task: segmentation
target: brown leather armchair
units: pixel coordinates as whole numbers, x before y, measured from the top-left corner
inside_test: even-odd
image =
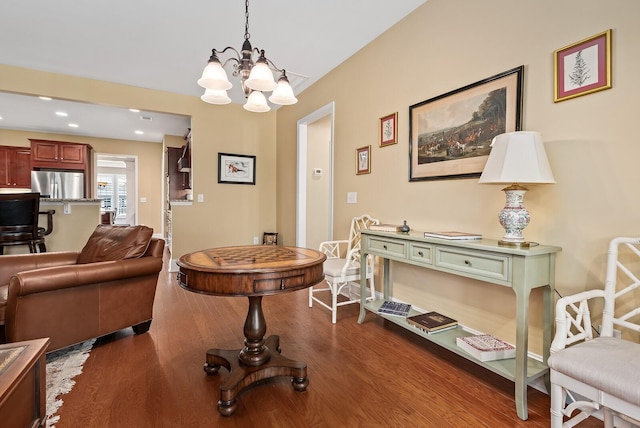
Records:
[[[105,335],[130,326],[137,335],[148,331],[152,318],[152,312],[158,276],[162,268],[164,244],[163,240],[152,238],[152,229],[142,226],[125,227],[121,226],[99,225],[81,252],[59,252],[0,256],[0,324],[4,323],[5,341],[14,342],[46,337],[52,339],[47,353],[88,339]]]

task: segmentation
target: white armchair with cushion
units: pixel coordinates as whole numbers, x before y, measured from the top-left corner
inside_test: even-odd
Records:
[[[640,273],[640,238],[622,238],[614,238],[609,245],[604,289],[591,290],[558,299],[556,307],[556,333],[551,346],[551,355],[548,360],[551,383],[551,428],[572,427],[592,415],[604,418],[605,427],[640,425],[640,344],[638,340],[640,329],[639,279]],[[602,319],[599,337],[593,338],[593,326],[589,306],[597,302],[603,305]]]
[[[359,289],[361,259],[360,254],[360,230],[369,228],[371,224],[379,224],[379,220],[366,215],[352,218],[349,237],[345,240],[337,240],[321,242],[318,250],[326,255],[328,259],[324,262],[325,286],[309,287],[309,307],[313,306],[314,301],[328,309],[332,312],[332,323],[336,324],[338,307],[358,302],[360,301],[360,295],[353,292],[352,285],[354,285]],[[369,256],[366,262],[366,275],[370,288],[370,295],[367,300],[375,300],[374,273],[374,264],[373,257]],[[327,291],[331,293],[331,304],[329,305],[314,294]],[[347,300],[338,301],[338,297],[341,293]]]

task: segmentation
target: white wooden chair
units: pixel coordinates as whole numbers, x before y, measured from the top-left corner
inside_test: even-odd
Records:
[[[360,295],[353,292],[352,285],[359,287],[361,258],[360,253],[360,230],[366,229],[372,224],[379,224],[379,220],[366,215],[352,218],[349,237],[345,240],[324,241],[320,244],[319,251],[327,255],[327,259],[324,263],[324,270],[326,287],[319,286],[309,287],[309,307],[313,306],[314,301],[328,309],[332,312],[332,323],[336,323],[338,307],[360,301]],[[374,264],[373,257],[369,256],[366,262],[366,277],[369,282],[370,290],[370,295],[367,300],[375,300],[374,273]],[[314,294],[327,291],[331,292],[331,305],[328,305]],[[345,296],[349,300],[338,301],[338,294]]]
[[[556,308],[556,333],[551,346],[551,355],[549,359],[551,386],[551,428],[572,427],[592,415],[603,418],[605,427],[640,425],[640,344],[637,337],[640,332],[640,307],[636,290],[640,285],[640,238],[619,237],[612,240],[609,245],[606,275],[604,289],[587,291],[559,299]],[[593,339],[592,324],[588,303],[593,298],[603,299],[602,323],[599,337]],[[565,416],[568,420],[563,422]]]

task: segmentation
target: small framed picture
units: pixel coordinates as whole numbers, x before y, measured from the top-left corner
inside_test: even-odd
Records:
[[[610,88],[612,87],[611,43],[611,29],[603,32],[555,51],[554,56],[554,102],[558,102]]]
[[[243,184],[255,185],[256,160],[256,156],[222,153],[218,153],[218,183]]]
[[[356,149],[356,174],[358,175],[365,174],[369,174],[371,171],[370,165],[371,165],[370,155],[371,151],[371,145],[367,146]]]
[[[277,245],[278,235],[278,233],[274,232],[264,232],[263,235],[263,245]]]
[[[380,118],[379,128],[380,136],[380,147],[383,147],[395,144],[397,143],[397,112],[396,112]]]

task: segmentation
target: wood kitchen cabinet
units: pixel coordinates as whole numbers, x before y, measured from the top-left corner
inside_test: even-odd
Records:
[[[187,193],[187,189],[189,189],[189,174],[187,173],[180,172],[178,162],[183,152],[183,148],[167,147],[167,161],[166,168],[168,179],[168,200],[186,200]]]
[[[76,170],[87,171],[89,168],[91,146],[81,143],[75,143],[45,140],[30,139],[31,143],[32,164],[33,168]]]
[[[31,167],[31,153],[30,148],[26,147],[4,146],[0,146],[0,187],[5,188],[31,188],[31,179],[30,175]]]

